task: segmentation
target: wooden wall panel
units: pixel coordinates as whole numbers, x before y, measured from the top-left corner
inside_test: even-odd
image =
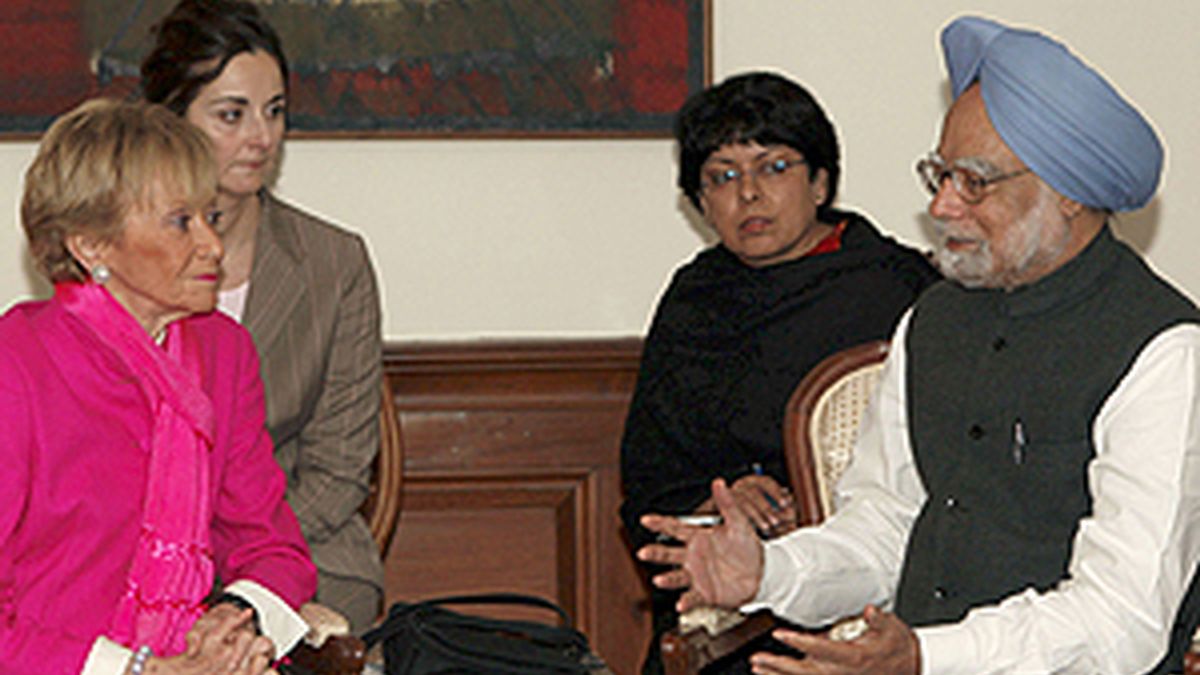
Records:
[[[384,372],[391,382],[405,443],[404,493],[400,521],[385,560],[387,602],[463,592],[520,591],[551,598],[564,607],[617,674],[637,673],[650,633],[646,590],[622,536],[620,522],[619,441],[641,351],[639,340],[561,341],[390,344],[385,347]]]
[[[406,492],[399,530],[405,541],[391,548],[385,561],[387,602],[460,592],[466,578],[474,588],[490,590],[520,590],[556,600],[573,616],[577,601],[574,574],[582,545],[578,523],[586,501],[583,495],[586,476],[550,477],[516,482],[508,479],[465,481],[454,478],[431,478]],[[503,540],[494,541],[497,532],[504,532]]]

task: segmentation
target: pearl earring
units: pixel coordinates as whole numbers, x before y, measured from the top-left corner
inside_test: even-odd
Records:
[[[92,279],[97,283],[102,285],[108,282],[111,278],[111,272],[109,268],[101,262],[92,268],[90,272]]]

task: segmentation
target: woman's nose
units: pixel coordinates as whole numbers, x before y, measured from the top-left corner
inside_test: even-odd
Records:
[[[761,187],[757,175],[752,171],[744,171],[737,177],[737,186],[739,197],[742,201],[749,203],[757,200],[761,195]]]
[[[270,144],[270,125],[268,121],[261,116],[257,115],[251,118],[248,131],[248,140],[256,145],[263,146]]]
[[[199,254],[206,257],[212,257],[219,261],[223,258],[224,250],[221,239],[207,219],[205,213],[200,213],[198,217],[198,226],[193,229]]]

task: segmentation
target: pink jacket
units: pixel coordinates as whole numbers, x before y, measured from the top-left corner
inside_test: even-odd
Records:
[[[53,300],[19,305],[0,318],[0,664],[4,673],[79,673],[96,637],[105,633],[124,586],[141,520],[151,415],[132,374],[79,321]],[[285,479],[274,459],[263,417],[263,396],[257,356],[249,335],[233,321],[215,313],[183,320],[202,340],[203,388],[213,402],[217,429],[211,459],[213,520],[212,544],[217,574],[227,582],[245,578],[261,583],[295,607],[309,599],[316,588],[316,573],[292,511],[284,501]]]

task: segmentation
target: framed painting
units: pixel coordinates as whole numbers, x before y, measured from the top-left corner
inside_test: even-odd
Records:
[[[668,136],[672,115],[687,97],[710,83],[710,0],[253,0],[279,33],[290,62],[289,125],[294,136]],[[30,137],[41,132],[53,118],[89,96],[136,96],[138,65],[149,46],[151,28],[177,0],[4,0],[0,13],[0,34],[6,47],[0,55],[0,135]]]

